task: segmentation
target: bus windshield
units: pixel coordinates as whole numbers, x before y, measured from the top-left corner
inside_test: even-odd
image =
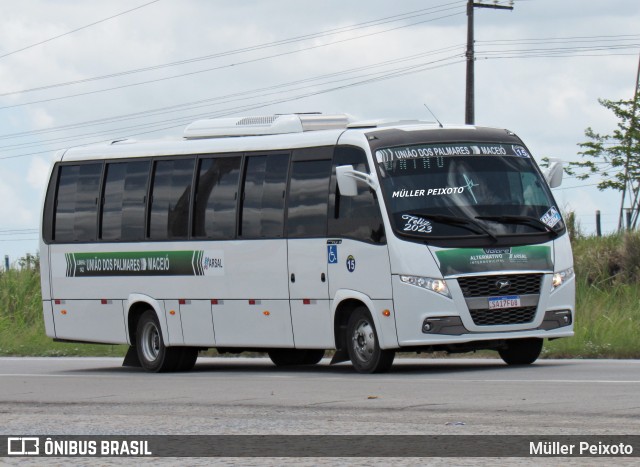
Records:
[[[375,152],[382,188],[394,230],[402,236],[422,239],[428,243],[444,245],[451,239],[486,239],[488,243],[513,243],[518,236],[539,237],[536,241],[544,241],[558,236],[566,228],[548,187],[536,167],[527,149],[519,145],[499,143],[472,143],[423,144],[380,149]]]

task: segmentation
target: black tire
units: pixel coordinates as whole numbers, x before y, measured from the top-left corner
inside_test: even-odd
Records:
[[[348,320],[347,329],[346,344],[351,362],[355,370],[360,373],[380,373],[388,371],[392,365],[395,355],[395,350],[384,350],[380,348],[379,341],[373,320],[370,313],[366,307],[358,307],[352,313]]]
[[[176,368],[176,371],[186,372],[192,370],[195,364],[198,357],[198,348],[192,347],[179,347],[180,351],[180,355],[178,364]]]
[[[304,358],[306,354],[306,350],[302,349],[286,348],[288,349],[272,349],[267,352],[269,357],[276,366],[281,367],[299,365],[303,363]]]
[[[301,364],[306,365],[314,365],[320,362],[324,356],[326,350],[322,349],[305,349],[305,354]]]
[[[166,347],[162,339],[161,328],[157,316],[153,310],[147,310],[141,316],[136,329],[136,344],[138,356],[141,366],[146,370],[150,372],[166,372],[175,371],[180,363],[182,352],[180,347]]]
[[[276,366],[281,367],[299,365],[314,365],[320,362],[323,357],[325,352],[324,349],[290,349],[272,349],[268,351],[269,357]]]
[[[541,353],[543,345],[543,339],[537,338],[528,338],[524,339],[508,340],[505,348],[498,350],[499,354],[503,361],[509,365],[526,365],[531,364],[537,360]]]

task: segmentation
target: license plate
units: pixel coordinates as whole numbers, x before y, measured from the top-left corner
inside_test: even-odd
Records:
[[[489,310],[507,308],[520,307],[521,303],[520,296],[501,296],[499,297],[495,297],[489,298]]]

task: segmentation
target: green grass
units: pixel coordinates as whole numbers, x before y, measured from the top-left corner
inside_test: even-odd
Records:
[[[0,272],[0,356],[124,356],[127,346],[78,344],[70,343],[59,343],[46,336],[43,323],[40,281],[40,276],[37,270],[24,270],[12,269],[5,272]]]
[[[640,232],[600,237],[577,238],[573,240],[574,266],[577,276],[575,337],[550,342],[545,345],[544,355],[551,357],[596,358],[640,358]]]
[[[97,356],[124,357],[128,346],[121,345],[102,345],[69,343],[55,342],[50,338],[45,335],[43,323],[20,329],[9,329],[5,328],[0,330],[0,356],[49,356],[53,357],[72,356]]]
[[[549,358],[640,358],[640,286],[626,284],[604,285],[600,287],[588,284],[584,278],[579,275],[576,299],[575,337],[565,338],[547,342],[543,350],[543,356]]]
[[[575,337],[546,342],[542,357],[551,358],[640,358],[640,233],[619,236],[577,238],[573,240],[573,246],[577,285]],[[45,335],[42,315],[39,274],[37,269],[13,269],[0,273],[0,356],[113,356],[122,357],[126,352],[126,346],[58,343]],[[478,355],[496,355],[482,352]]]

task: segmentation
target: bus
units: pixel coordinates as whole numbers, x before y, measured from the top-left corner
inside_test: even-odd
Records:
[[[575,283],[571,248],[565,224],[550,189],[562,183],[562,163],[554,160],[543,173],[520,138],[507,129],[434,124],[417,121],[356,121],[345,115],[293,114],[199,120],[186,127],[182,138],[145,141],[122,140],[65,150],[56,155],[43,205],[40,243],[44,321],[47,335],[58,341],[129,345],[124,363],[155,372],[192,370],[200,350],[215,348],[219,353],[266,352],[276,366],[317,365],[329,349],[332,363],[349,361],[359,373],[383,372],[391,368],[396,352],[463,352],[492,349],[509,365],[530,365],[540,356],[544,340],[572,336],[575,308]]]

